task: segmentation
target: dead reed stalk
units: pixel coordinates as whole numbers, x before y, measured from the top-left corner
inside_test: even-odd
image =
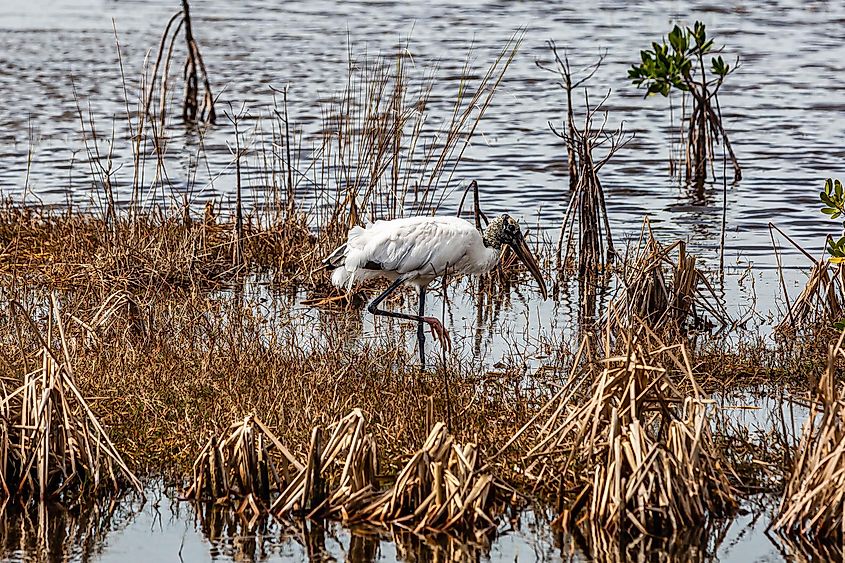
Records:
[[[0,495],[6,498],[69,500],[75,495],[99,494],[108,488],[115,494],[126,484],[143,494],[141,484],[123,460],[104,429],[75,384],[64,327],[55,297],[50,307],[51,325],[38,356],[40,367],[23,374],[20,385],[11,391],[4,385],[0,411],[2,415],[0,426]]]
[[[699,393],[684,344],[667,346],[645,331],[627,337],[621,354],[604,358],[600,372],[588,367],[574,370],[565,386],[511,440],[511,444],[528,431],[531,436],[526,445],[524,476],[537,488],[546,489],[556,483],[560,512],[557,523],[570,528],[583,518],[598,523],[613,533],[663,533],[706,522],[709,518],[731,512],[737,505],[720,452],[713,446],[708,413],[712,403]],[[692,388],[695,394],[688,396],[680,390],[680,381]],[[585,342],[574,361],[577,367],[586,352]]]
[[[845,385],[837,385],[835,375],[837,362],[845,359],[845,351],[842,347],[845,336],[844,331],[836,344],[830,347],[827,370],[819,383],[817,399],[811,403],[809,415],[804,425],[800,445],[779,506],[778,515],[773,527],[787,534],[817,542],[834,541],[841,545],[845,535],[845,520],[843,508],[843,498],[845,494]]]

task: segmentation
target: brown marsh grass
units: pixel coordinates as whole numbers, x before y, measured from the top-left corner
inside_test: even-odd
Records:
[[[737,499],[728,478],[726,465],[713,441],[709,420],[712,402],[703,395],[694,377],[684,344],[667,346],[644,330],[628,336],[618,355],[609,355],[597,363],[579,364],[577,357],[567,382],[507,444],[518,443],[523,452],[523,478],[536,489],[556,495],[560,512],[559,523],[570,529],[586,518],[618,533],[663,533],[706,522],[713,516],[728,515],[737,507]],[[589,344],[586,339],[577,356],[587,358]]]
[[[831,541],[841,546],[845,528],[842,499],[845,492],[845,410],[845,388],[835,380],[836,359],[845,356],[842,346],[845,332],[838,342],[830,347],[828,369],[819,383],[817,399],[810,404],[810,413],[804,425],[800,443],[781,501],[774,527],[789,535],[821,542]]]
[[[362,340],[359,314],[347,307],[304,312],[295,303],[303,290],[317,302],[334,295],[318,265],[353,225],[376,219],[441,212],[464,153],[521,41],[517,34],[476,82],[467,64],[450,113],[431,129],[427,111],[432,79],[412,90],[405,51],[392,58],[350,57],[346,88],[325,106],[317,135],[297,127],[289,112],[286,88],[267,120],[232,111],[226,116],[235,130],[235,168],[248,158],[258,162],[269,190],[263,207],[245,212],[240,198],[228,221],[215,215],[211,201],[177,200],[172,209],[143,204],[140,195],[171,188],[160,152],[147,164],[146,142],[162,151],[169,123],[146,120],[147,108],[134,124],[132,197],[125,214],[116,208],[112,190],[118,179],[109,155],[94,154],[97,139],[87,138],[94,181],[103,188],[105,208],[98,212],[50,211],[9,203],[0,208],[0,343],[0,380],[7,384],[4,415],[21,423],[2,427],[5,482],[40,498],[97,485],[141,487],[134,474],[194,478],[187,495],[196,500],[226,501],[254,527],[260,515],[328,517],[412,534],[462,529],[476,532],[482,547],[509,493],[512,502],[536,495],[557,505],[558,525],[587,531],[594,552],[620,559],[633,552],[594,531],[602,527],[641,546],[653,533],[711,524],[737,507],[737,478],[712,433],[712,408],[699,382],[701,367],[718,363],[690,345],[689,327],[730,323],[706,277],[682,243],[662,246],[646,221],[636,250],[621,266],[620,292],[606,318],[604,337],[590,336],[574,356],[561,341],[551,354],[559,363],[531,373],[509,365],[490,372],[456,355],[445,357],[435,372],[418,370],[415,355],[393,336]],[[590,179],[580,194],[588,199],[583,226],[596,228],[585,249],[608,263],[609,235],[593,156],[586,153],[575,176]],[[507,266],[477,285],[479,299],[497,307],[519,277]],[[273,143],[253,145],[243,127],[271,125]],[[154,86],[142,83],[139,104],[151,99]],[[621,132],[609,140],[611,153],[622,143]],[[156,169],[151,181],[143,172],[151,164]],[[585,148],[596,139],[581,134]],[[201,220],[192,210],[205,204]],[[97,443],[95,457],[85,440]]]

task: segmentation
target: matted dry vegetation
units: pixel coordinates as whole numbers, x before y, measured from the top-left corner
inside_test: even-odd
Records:
[[[200,219],[192,215],[188,203],[172,213],[140,208],[136,193],[164,185],[163,159],[156,155],[154,187],[138,183],[148,155],[135,145],[133,196],[125,214],[114,206],[112,174],[98,154],[91,172],[108,202],[100,215],[5,204],[0,210],[0,382],[4,383],[0,430],[0,488],[4,497],[77,499],[142,485],[135,474],[187,481],[186,497],[235,509],[251,529],[270,512],[278,519],[328,518],[412,538],[430,532],[464,535],[484,546],[508,508],[531,500],[553,506],[554,519],[597,555],[613,561],[652,552],[657,536],[695,527],[725,534],[720,521],[738,508],[742,492],[787,481],[779,526],[819,537],[835,536],[842,527],[840,468],[842,397],[833,393],[834,353],[828,368],[819,430],[812,416],[794,469],[787,440],[779,451],[763,451],[755,444],[723,446],[728,435],[705,391],[797,372],[812,388],[820,371],[817,340],[792,340],[773,352],[760,344],[727,350],[717,341],[696,340],[696,332],[733,325],[701,267],[681,243],[661,245],[646,221],[634,250],[609,271],[611,240],[594,170],[583,230],[593,225],[593,237],[582,246],[605,278],[620,273],[616,292],[598,334],[588,332],[576,354],[560,341],[550,348],[548,365],[531,372],[522,367],[488,369],[456,353],[445,355],[435,371],[422,371],[394,325],[379,338],[363,340],[360,313],[329,287],[319,262],[351,226],[368,219],[437,212],[475,129],[521,42],[514,36],[472,89],[466,67],[451,114],[433,131],[426,130],[430,81],[411,97],[405,59],[351,61],[346,90],[324,108],[319,147],[310,163],[292,162],[301,153],[285,105],[274,108],[273,153],[241,147],[243,115],[225,115],[235,129],[236,169],[246,157],[262,161],[272,202],[263,215],[243,214],[240,171],[232,219],[218,218],[209,205]],[[835,276],[819,266],[790,313],[792,320],[817,320],[842,311]],[[479,318],[497,308],[520,279],[520,269],[507,258],[502,268],[476,284]],[[304,186],[295,165],[313,171],[324,204],[306,216],[297,198]],[[143,93],[134,143],[147,136],[158,148],[161,131],[149,126],[155,79]],[[581,296],[591,317],[598,302]],[[563,222],[572,237],[572,214]],[[601,227],[609,239],[602,251]],[[476,191],[475,216],[482,216]]]
[[[725,380],[712,373],[734,374],[738,385],[760,380],[760,375],[741,376],[742,369],[767,365],[767,375],[788,355],[768,356],[756,346],[748,367],[719,347],[693,346],[680,328],[702,298],[693,281],[682,282],[687,306],[669,324],[638,319],[636,306],[597,342],[588,337],[579,353],[560,350],[553,363],[527,377],[524,369],[497,369],[494,375],[454,354],[434,371],[420,371],[414,353],[401,341],[361,339],[360,313],[343,307],[326,310],[296,307],[295,286],[309,294],[325,292],[320,273],[284,260],[285,242],[265,250],[234,269],[227,254],[200,251],[212,235],[223,245],[232,227],[199,221],[140,228],[126,222],[127,236],[112,238],[102,222],[68,215],[30,221],[5,247],[20,248],[45,231],[42,251],[4,255],[2,274],[8,282],[2,298],[7,312],[0,320],[4,381],[19,381],[43,351],[47,333],[62,326],[61,360],[95,416],[131,469],[143,475],[194,476],[191,497],[226,501],[253,520],[264,514],[330,516],[352,523],[402,524],[412,530],[461,528],[488,533],[507,498],[541,498],[558,506],[559,521],[573,528],[588,520],[631,533],[675,529],[731,513],[745,484],[772,482],[752,476],[766,452],[751,452],[748,464],[734,470],[715,446],[713,408],[702,388],[720,388]],[[650,283],[629,285],[620,303],[650,303],[651,320],[679,312],[672,300],[653,296],[676,292],[678,266],[654,241]],[[111,248],[127,253],[123,260],[102,257]],[[450,432],[435,423],[452,419]],[[272,283],[283,276],[289,279],[283,287]],[[490,298],[491,285],[477,287]],[[616,330],[628,321],[631,330]]]

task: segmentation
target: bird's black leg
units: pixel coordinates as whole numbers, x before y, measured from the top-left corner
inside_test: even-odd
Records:
[[[421,364],[421,368],[424,370],[426,366],[425,357],[425,342],[424,323],[421,319],[418,323],[417,334],[418,344]],[[425,287],[421,287],[419,294],[419,315],[422,319],[425,313],[425,299],[426,291]]]
[[[400,318],[422,322],[422,318],[417,316],[411,315],[379,309],[378,307],[382,301],[398,288],[405,281],[401,278],[399,278],[390,285],[383,293],[378,296],[368,305],[367,309],[371,314]]]
[[[426,317],[422,315],[412,315],[379,309],[378,307],[382,301],[400,286],[404,281],[401,277],[390,285],[383,293],[378,296],[368,305],[367,309],[371,314],[385,316],[410,320],[428,324],[431,328],[432,334],[438,338],[444,347],[451,350],[451,342],[447,332],[443,327],[441,322],[437,319],[433,317]],[[422,297],[420,304],[422,309],[423,302]]]

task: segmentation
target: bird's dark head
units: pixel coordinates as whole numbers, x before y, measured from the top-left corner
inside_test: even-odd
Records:
[[[503,244],[511,246],[517,243],[522,237],[521,231],[517,222],[507,214],[503,214],[490,222],[483,233],[484,242],[486,246],[501,249]]]
[[[505,213],[489,223],[483,234],[484,244],[489,247],[501,249],[503,245],[509,246],[526,266],[539,285],[544,299],[547,299],[547,291],[538,265],[526,242],[517,222]]]

